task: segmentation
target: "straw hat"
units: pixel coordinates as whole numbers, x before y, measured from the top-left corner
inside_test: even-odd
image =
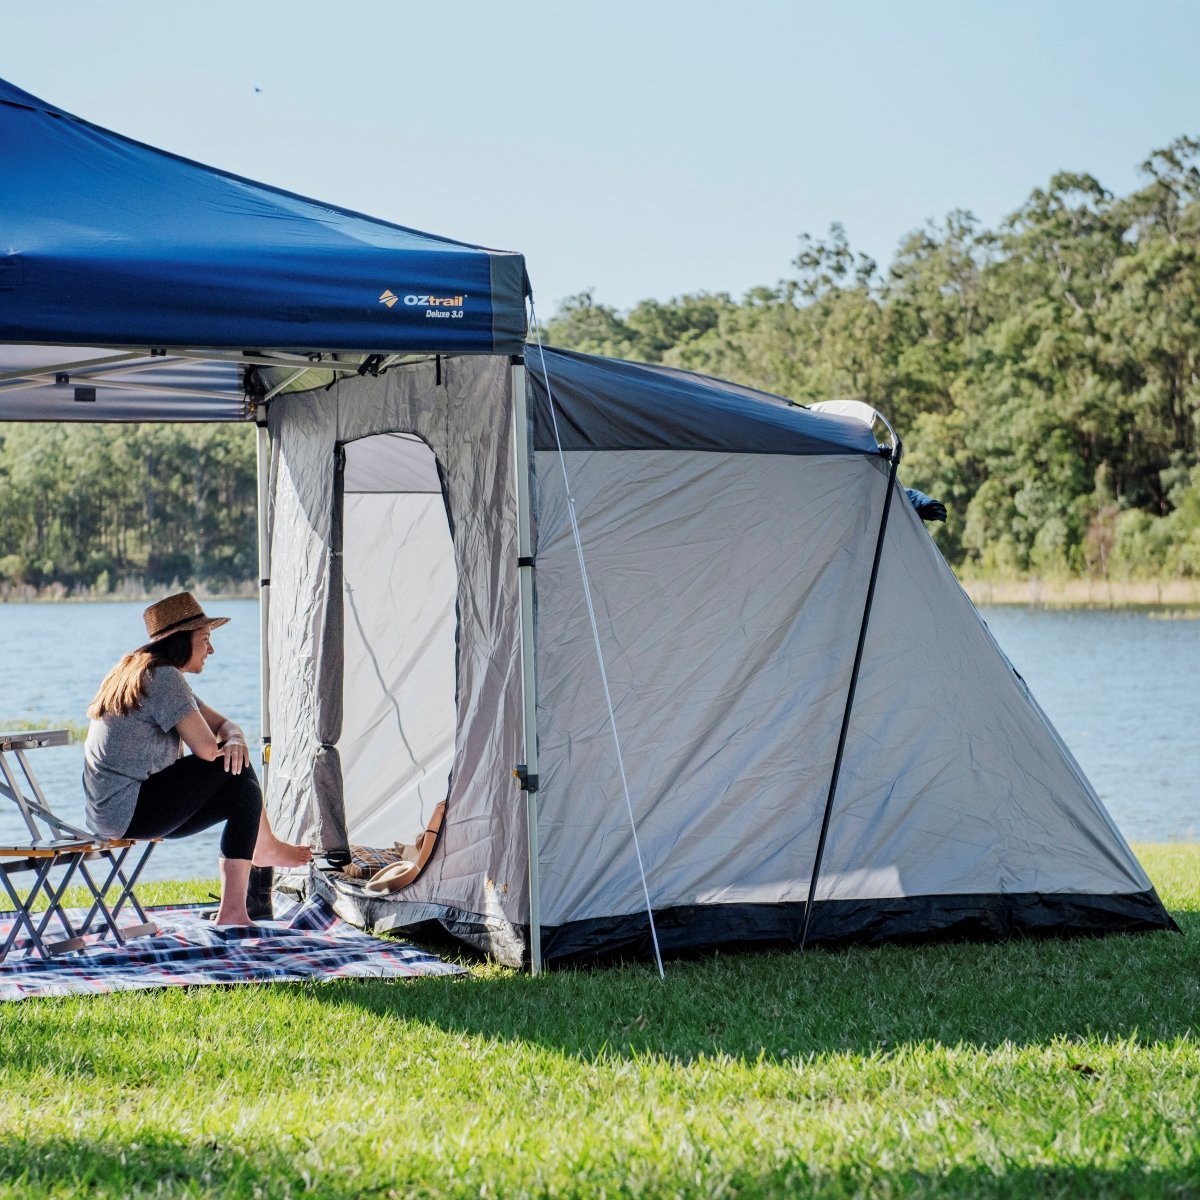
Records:
[[[140,649],[144,649],[176,633],[204,628],[216,628],[229,622],[229,617],[208,618],[190,592],[185,591],[167,597],[151,605],[144,610],[143,618],[149,639]]]

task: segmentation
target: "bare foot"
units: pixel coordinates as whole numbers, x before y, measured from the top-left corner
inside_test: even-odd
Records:
[[[248,914],[245,904],[243,903],[240,908],[227,907],[222,903],[213,919],[213,925],[224,926],[249,926],[254,924]]]
[[[310,847],[286,842],[276,839],[265,841],[260,837],[253,856],[253,865],[257,867],[297,867],[305,865],[312,860],[313,854]]]

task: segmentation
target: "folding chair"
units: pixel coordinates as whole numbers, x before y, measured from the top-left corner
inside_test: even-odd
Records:
[[[31,950],[46,958],[54,954],[83,948],[86,942],[73,925],[67,911],[62,905],[62,898],[84,856],[92,850],[92,844],[86,840],[56,839],[0,844],[0,880],[14,906],[14,922],[0,951],[0,963],[17,943],[22,931],[27,931]],[[9,877],[24,871],[33,871],[36,879],[23,895]],[[59,922],[66,939],[52,943],[44,940],[48,929],[55,918]],[[52,883],[51,872],[56,866],[66,866],[65,871],[57,886]],[[47,907],[40,913],[36,911],[37,900],[43,896],[47,899]]]
[[[157,933],[157,926],[148,919],[133,889],[158,840],[138,842],[133,839],[101,837],[59,818],[51,809],[26,756],[27,750],[65,744],[70,740],[66,729],[28,732],[0,733],[0,795],[16,803],[30,836],[28,841],[14,840],[0,845],[0,878],[17,913],[0,955],[0,962],[16,943],[22,929],[29,934],[31,950],[43,956],[82,949],[91,933],[99,942],[110,935],[119,946],[133,938]],[[77,928],[62,903],[67,889],[76,874],[92,895],[92,906]],[[35,880],[23,895],[10,876],[32,870]],[[117,921],[126,904],[138,918],[138,924],[122,926]],[[56,920],[66,937],[53,943],[46,940],[46,934]],[[10,759],[11,754],[22,772],[28,792],[23,789]],[[65,870],[57,885],[52,883],[51,872],[58,866]],[[39,913],[34,908],[39,899],[46,900],[46,908]]]

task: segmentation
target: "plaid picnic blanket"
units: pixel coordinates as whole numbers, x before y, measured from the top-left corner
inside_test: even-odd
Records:
[[[324,900],[316,896],[298,903],[275,896],[276,921],[248,927],[217,927],[201,915],[202,905],[157,907],[146,910],[161,932],[156,936],[137,939],[122,947],[97,945],[49,960],[28,956],[27,938],[18,942],[0,967],[0,1002],[72,994],[94,994],[161,987],[458,974],[464,970],[406,943],[375,938],[338,918]],[[0,945],[11,927],[12,913],[0,914]]]

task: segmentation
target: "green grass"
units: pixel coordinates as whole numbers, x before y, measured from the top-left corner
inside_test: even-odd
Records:
[[[71,743],[82,743],[86,738],[89,726],[88,722],[68,719],[54,721],[43,719],[32,720],[27,718],[0,718],[0,729],[7,733],[12,732],[41,731],[51,729],[66,729]]]
[[[476,964],[467,978],[157,992],[22,1003],[0,1010],[0,1196],[731,1196],[1195,1197],[1200,1194],[1200,846],[1142,847],[1141,856],[1184,934],[1052,942],[717,956],[669,965],[665,984],[647,967],[555,973],[539,979]],[[147,890],[150,903],[204,894],[208,885]]]

